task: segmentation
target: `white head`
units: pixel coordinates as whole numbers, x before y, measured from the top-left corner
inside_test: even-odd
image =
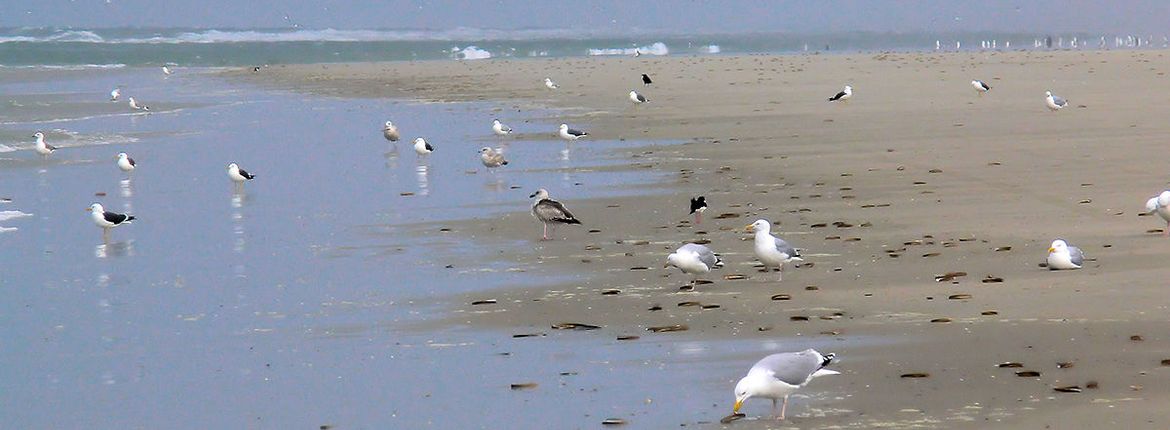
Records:
[[[1052,95],[1051,91],[1046,91],[1046,96],[1051,97]]]
[[[1061,239],[1057,239],[1052,242],[1048,251],[1050,253],[1058,253],[1065,254],[1069,252],[1067,243]]]
[[[420,137],[418,137],[412,142],[416,145],[425,145],[426,143],[424,139]]]
[[[764,219],[760,219],[749,225],[745,228],[750,232],[755,232],[758,234],[762,233],[765,234],[769,234],[770,230],[770,222]]]
[[[981,83],[977,80],[972,80],[971,83],[973,85],[979,86],[978,85]]]
[[[1153,212],[1157,210],[1159,206],[1159,197],[1157,196],[1151,198],[1147,200],[1145,208],[1147,212]]]
[[[500,125],[500,121],[498,119],[494,119],[493,121],[493,125]]]
[[[738,413],[744,402],[753,396],[756,392],[762,392],[766,390],[766,381],[760,378],[756,378],[749,374],[738,381],[734,390],[735,400],[733,408],[733,413]]]
[[[559,127],[560,130],[564,132],[565,130],[566,132],[568,128],[567,124],[561,124]]]
[[[41,141],[43,141],[44,137],[44,136],[43,132],[39,131],[38,131],[32,136],[35,137],[38,142]]]
[[[851,93],[852,91],[852,87],[849,85],[847,85],[844,87],[844,91],[848,93]]]
[[[235,163],[230,163],[227,168],[229,172],[234,171],[238,171],[239,169],[238,165]]]
[[[552,82],[552,80],[551,79],[546,77],[544,81],[547,84],[551,84]]]
[[[636,97],[637,95],[636,91],[632,90],[631,90],[629,94],[631,98],[632,97]]]
[[[126,153],[122,152],[119,152],[117,156],[120,160],[128,158],[128,156]]]
[[[99,203],[94,203],[86,210],[92,212],[95,214],[103,214],[104,212],[104,207]]]
[[[1157,202],[1160,207],[1170,207],[1170,190],[1161,192],[1157,198]]]
[[[384,128],[386,129],[390,129],[394,128],[394,124],[390,121],[386,121],[384,124]]]
[[[482,147],[479,152],[482,154],[489,154],[493,152],[493,150],[489,147]]]
[[[549,192],[545,189],[542,188],[538,190],[529,196],[537,201],[549,198]]]

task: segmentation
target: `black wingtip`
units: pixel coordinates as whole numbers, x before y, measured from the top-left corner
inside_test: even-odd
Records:
[[[505,160],[506,161],[504,161],[500,164],[504,165],[508,165],[509,163],[509,162]]]
[[[833,362],[835,358],[835,353],[828,353],[823,356],[822,367],[827,366]]]
[[[127,222],[135,220],[136,218],[136,217],[131,215],[129,216],[128,216],[125,222]]]

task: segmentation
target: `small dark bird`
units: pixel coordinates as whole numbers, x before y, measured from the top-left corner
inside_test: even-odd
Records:
[[[690,213],[694,215],[696,225],[701,224],[701,215],[708,207],[704,196],[699,196],[690,199]]]
[[[648,86],[652,84],[652,80],[651,79],[647,74],[642,74],[642,80],[644,84],[644,85]]]

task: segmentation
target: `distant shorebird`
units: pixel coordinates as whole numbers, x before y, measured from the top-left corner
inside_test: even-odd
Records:
[[[35,151],[39,154],[43,156],[47,156],[53,153],[57,148],[57,147],[47,144],[44,139],[45,136],[43,132],[37,131],[33,136],[36,140],[34,146]]]
[[[420,136],[413,141],[413,147],[416,153],[421,156],[429,154],[435,149]]]
[[[783,276],[783,265],[788,262],[795,261],[803,261],[798,251],[785,241],[770,234],[770,222],[761,218],[745,228],[750,232],[755,232],[754,247],[757,257],[767,270],[771,267],[777,267],[780,271],[780,281]]]
[[[648,103],[648,99],[644,96],[640,94],[633,90],[631,90],[628,95],[630,100],[636,104]]]
[[[652,81],[650,77],[646,74],[642,74],[641,76],[643,82],[645,86],[648,86],[652,84]]]
[[[492,129],[495,134],[502,136],[510,134],[513,132],[512,128],[502,123],[497,119],[493,120]]]
[[[738,413],[745,401],[753,397],[767,398],[772,400],[773,405],[772,410],[775,414],[778,400],[783,399],[783,405],[778,416],[779,420],[785,418],[789,395],[808,384],[811,380],[821,376],[839,374],[839,372],[824,368],[835,361],[835,354],[831,353],[823,355],[811,348],[803,351],[773,354],[758,361],[736,385],[734,392],[735,400],[733,412]]]
[[[242,169],[235,163],[230,163],[227,169],[229,178],[240,187],[244,182],[253,180],[255,176]]]
[[[846,85],[843,90],[827,100],[831,102],[840,101],[844,102],[851,98],[853,94],[852,88],[850,85]]]
[[[1046,91],[1046,103],[1049,109],[1053,111],[1057,111],[1067,106],[1067,101],[1062,97],[1053,95],[1050,91]]]
[[[561,124],[559,127],[559,136],[564,139],[571,141],[577,140],[588,135],[588,133],[581,131],[569,128],[567,124]]]
[[[103,238],[108,241],[111,228],[130,223],[136,218],[134,216],[105,211],[103,206],[99,203],[93,203],[90,207],[85,210],[91,212],[91,216],[96,225],[103,229]]]
[[[544,81],[544,85],[549,89],[554,90],[559,88],[559,85],[558,85],[553,81],[549,78],[545,78]]]
[[[557,224],[582,224],[560,202],[550,199],[547,189],[539,189],[529,197],[533,199],[531,211],[534,217],[538,219],[544,225],[542,240],[549,240],[549,230],[550,223],[553,227],[553,232]]]
[[[115,102],[120,98],[121,92],[120,87],[115,87],[110,93],[110,101]]]
[[[698,196],[690,199],[690,213],[694,215],[695,225],[701,224],[702,214],[708,207],[704,196]]]
[[[1167,236],[1170,237],[1170,189],[1162,192],[1157,196],[1153,197],[1148,200],[1146,204],[1146,209],[1147,213],[1155,213],[1167,223],[1166,227],[1163,231],[1163,236]]]
[[[667,262],[665,267],[673,266],[679,269],[684,273],[694,275],[691,286],[693,288],[696,283],[698,275],[706,273],[715,268],[723,266],[723,263],[715,253],[706,246],[692,243],[688,243],[679,248],[667,257]]]
[[[980,95],[989,91],[993,88],[988,85],[980,80],[974,80],[970,83],[975,89],[978,93]]]
[[[509,164],[502,153],[489,147],[482,147],[480,150],[481,161],[485,167],[492,168],[500,167],[500,166]]]
[[[123,171],[128,173],[132,171],[136,168],[136,164],[135,160],[129,157],[124,151],[118,154],[117,166]]]
[[[1061,270],[1080,269],[1084,261],[1084,253],[1077,247],[1069,245],[1063,239],[1057,239],[1052,242],[1048,250],[1047,263],[1047,267],[1051,270]]]
[[[134,97],[128,97],[128,104],[132,109],[136,110],[149,111],[150,109],[149,107],[143,104],[139,104]]]
[[[390,121],[385,121],[383,128],[383,132],[384,138],[392,142],[398,141],[400,137],[397,127]]]
[[[162,68],[163,73],[168,76],[173,74],[173,72],[168,65],[163,65]]]

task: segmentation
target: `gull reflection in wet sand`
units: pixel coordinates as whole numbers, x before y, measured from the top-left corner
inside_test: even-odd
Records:
[[[244,253],[246,242],[246,233],[243,221],[242,208],[247,199],[247,194],[241,190],[237,190],[232,194],[231,201],[232,210],[230,215],[233,228],[233,251],[237,253]]]
[[[133,256],[134,252],[133,241],[122,241],[120,242],[116,242],[104,243],[96,245],[94,252],[96,258],[104,259],[111,258],[117,258],[129,256]]]
[[[428,183],[428,174],[429,166],[426,164],[420,164],[416,166],[416,177],[418,184],[418,195],[425,196],[429,194]]]
[[[127,178],[120,181],[120,193],[123,198],[129,198],[133,197],[133,183],[131,178]]]
[[[395,144],[391,143],[390,146],[390,150],[383,154],[386,161],[386,167],[393,169],[397,168],[399,155],[398,149]]]

